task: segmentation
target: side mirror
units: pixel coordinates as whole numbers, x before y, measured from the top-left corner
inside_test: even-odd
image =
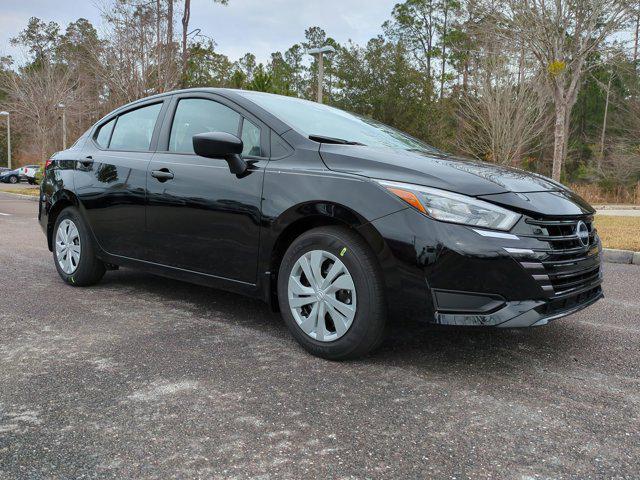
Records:
[[[227,161],[231,173],[238,175],[242,175],[247,169],[247,164],[244,159],[240,155],[243,149],[243,143],[241,139],[234,135],[224,132],[207,132],[194,135],[192,138],[194,151],[197,155],[209,158],[219,159],[223,159]]]

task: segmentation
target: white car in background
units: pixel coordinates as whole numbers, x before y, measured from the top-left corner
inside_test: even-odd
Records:
[[[19,175],[27,180],[29,184],[36,184],[35,176],[39,169],[41,165],[27,165],[19,168]]]

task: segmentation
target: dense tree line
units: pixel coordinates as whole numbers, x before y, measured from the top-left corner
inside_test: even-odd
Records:
[[[1,59],[0,106],[15,115],[16,149],[25,157],[41,158],[60,148],[60,105],[64,105],[71,137],[78,135],[101,116],[117,106],[140,97],[180,87],[213,86],[250,89],[314,99],[317,79],[317,61],[305,53],[310,48],[331,44],[337,52],[325,58],[324,102],[374,118],[411,133],[433,145],[483,160],[522,167],[573,182],[597,183],[610,191],[629,192],[640,180],[640,78],[638,52],[640,5],[636,0],[406,0],[393,8],[381,34],[363,45],[339,43],[320,27],[307,27],[300,42],[260,63],[252,52],[234,60],[216,51],[216,42],[202,30],[190,28],[191,9],[190,0],[115,0],[106,4],[103,14],[107,34],[100,36],[88,20],[80,19],[62,29],[58,24],[33,17],[13,42],[28,53],[28,63],[16,66],[9,57]]]

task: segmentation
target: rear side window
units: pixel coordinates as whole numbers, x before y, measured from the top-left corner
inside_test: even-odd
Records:
[[[149,150],[152,136],[155,126],[162,104],[160,103],[137,109],[119,116],[115,125],[108,148],[110,149],[123,150],[144,151]]]
[[[91,131],[91,129],[90,129],[86,131],[73,143],[73,145],[69,148],[71,149],[80,148],[83,146]]]
[[[180,99],[176,109],[172,125],[169,144],[169,151],[180,153],[194,153],[192,141],[193,136],[200,133],[216,131],[230,133],[234,135],[238,134],[241,116],[232,109],[212,100],[197,98]]]
[[[115,124],[115,118],[107,123],[101,126],[96,137],[96,143],[102,148],[107,148],[108,146],[112,131]]]

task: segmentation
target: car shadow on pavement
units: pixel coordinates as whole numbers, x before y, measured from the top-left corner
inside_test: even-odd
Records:
[[[442,372],[469,369],[483,370],[487,373],[551,368],[555,365],[578,361],[567,347],[579,344],[581,349],[589,348],[589,339],[574,321],[561,320],[547,326],[524,329],[506,329],[441,326],[391,319],[390,333],[380,348],[369,357],[355,361],[379,365],[408,366],[412,368],[437,370]],[[164,305],[204,319],[209,318],[256,330],[262,335],[268,335],[289,342],[283,348],[301,349],[290,339],[286,328],[278,313],[274,313],[263,302],[219,290],[164,278],[132,270],[124,269],[117,272],[109,272],[97,288],[134,291],[136,295],[158,297]],[[198,332],[194,326],[194,336]]]

